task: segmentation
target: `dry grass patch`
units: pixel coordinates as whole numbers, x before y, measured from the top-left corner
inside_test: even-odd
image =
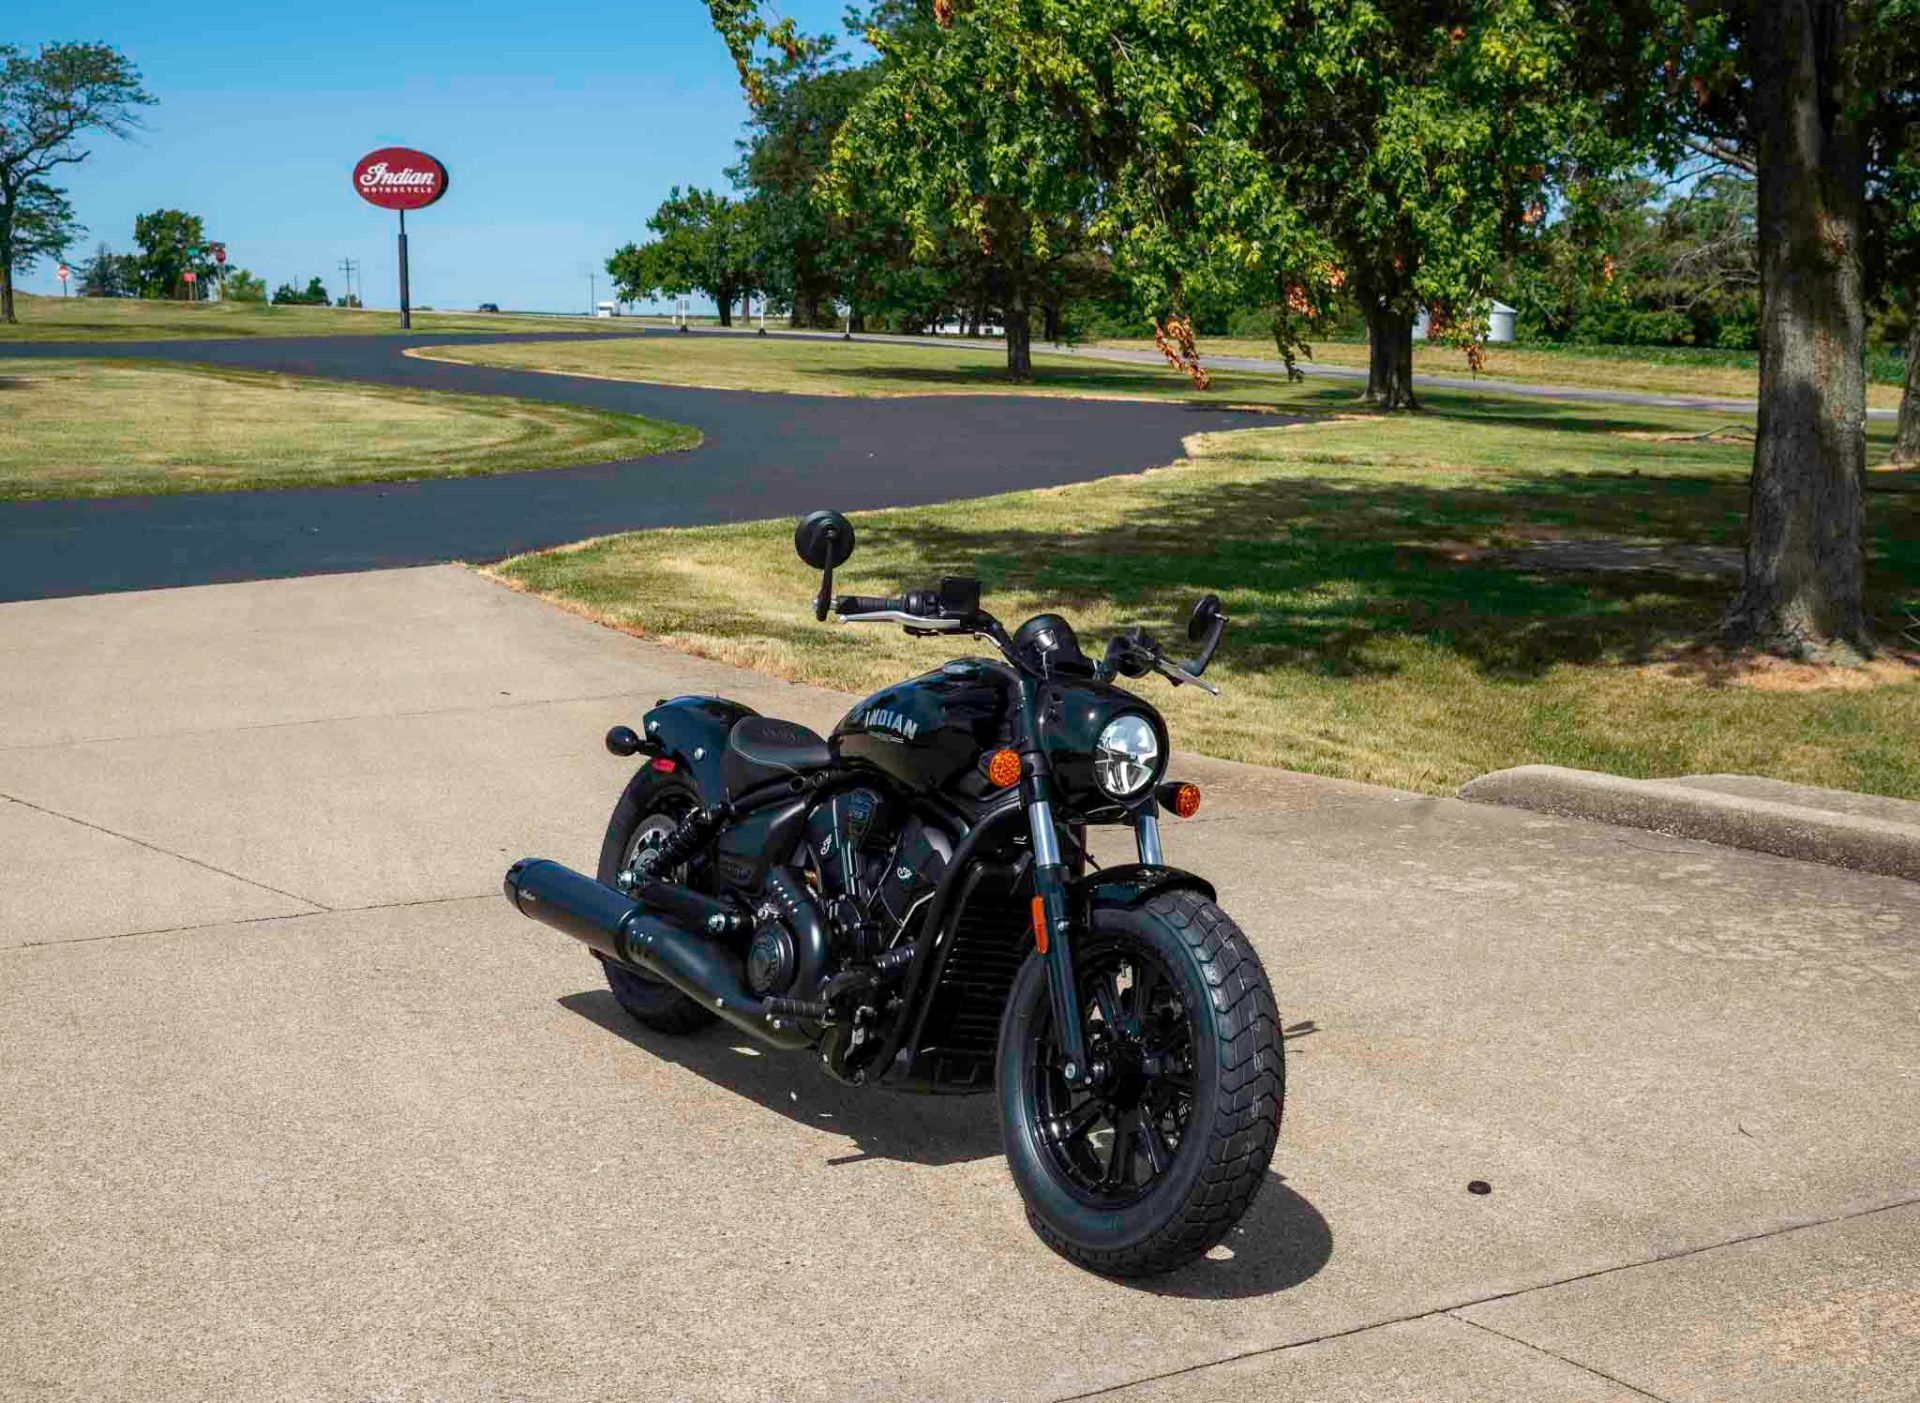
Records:
[[[630,416],[495,397],[458,396],[268,374],[144,363],[36,360],[19,362],[0,385],[0,499],[119,495],[300,486],[497,473],[632,458],[696,443],[699,435],[690,429]]]

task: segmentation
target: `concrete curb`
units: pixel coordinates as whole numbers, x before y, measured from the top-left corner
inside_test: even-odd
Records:
[[[1484,775],[1461,787],[1460,798],[1629,827],[1920,882],[1920,803],[1892,800],[1871,800],[1872,814],[1858,812],[1829,791],[1779,784],[1766,785],[1767,798],[1700,786],[1722,777],[1696,777],[1690,780],[1638,780],[1550,765],[1528,765]]]

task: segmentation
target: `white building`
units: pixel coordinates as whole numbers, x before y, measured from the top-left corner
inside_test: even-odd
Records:
[[[1512,343],[1516,338],[1517,309],[1497,300],[1488,303],[1488,332],[1487,343]],[[1423,308],[1417,314],[1412,334],[1414,340],[1419,341],[1427,339],[1429,322],[1429,313]]]

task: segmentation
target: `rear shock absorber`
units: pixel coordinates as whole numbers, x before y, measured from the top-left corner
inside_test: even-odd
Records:
[[[726,804],[718,804],[692,810],[658,846],[637,855],[635,866],[642,878],[661,871],[669,872],[697,854],[723,822],[730,811]]]

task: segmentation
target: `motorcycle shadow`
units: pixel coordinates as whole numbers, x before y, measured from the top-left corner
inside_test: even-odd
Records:
[[[656,1057],[802,1125],[849,1137],[857,1148],[853,1153],[831,1156],[824,1162],[833,1167],[877,1158],[936,1167],[998,1157],[1003,1154],[997,1118],[991,1096],[939,1097],[856,1090],[831,1080],[806,1056],[742,1051],[743,1037],[719,1025],[685,1037],[657,1032],[635,1022],[606,990],[592,990],[561,997],[559,1005]],[[1332,1256],[1333,1235],[1324,1215],[1272,1171],[1247,1216],[1209,1256],[1167,1276],[1119,1283],[1156,1294],[1195,1299],[1233,1299],[1280,1293],[1313,1278]]]
[[[830,1166],[877,1158],[937,1167],[1000,1156],[1000,1134],[991,1096],[939,1097],[868,1091],[844,1086],[826,1075],[812,1056],[742,1048],[747,1039],[720,1024],[691,1035],[669,1035],[633,1021],[607,990],[592,990],[560,998],[560,1005],[666,1062],[677,1064],[712,1084],[806,1126],[849,1137],[857,1150],[827,1159]]]

